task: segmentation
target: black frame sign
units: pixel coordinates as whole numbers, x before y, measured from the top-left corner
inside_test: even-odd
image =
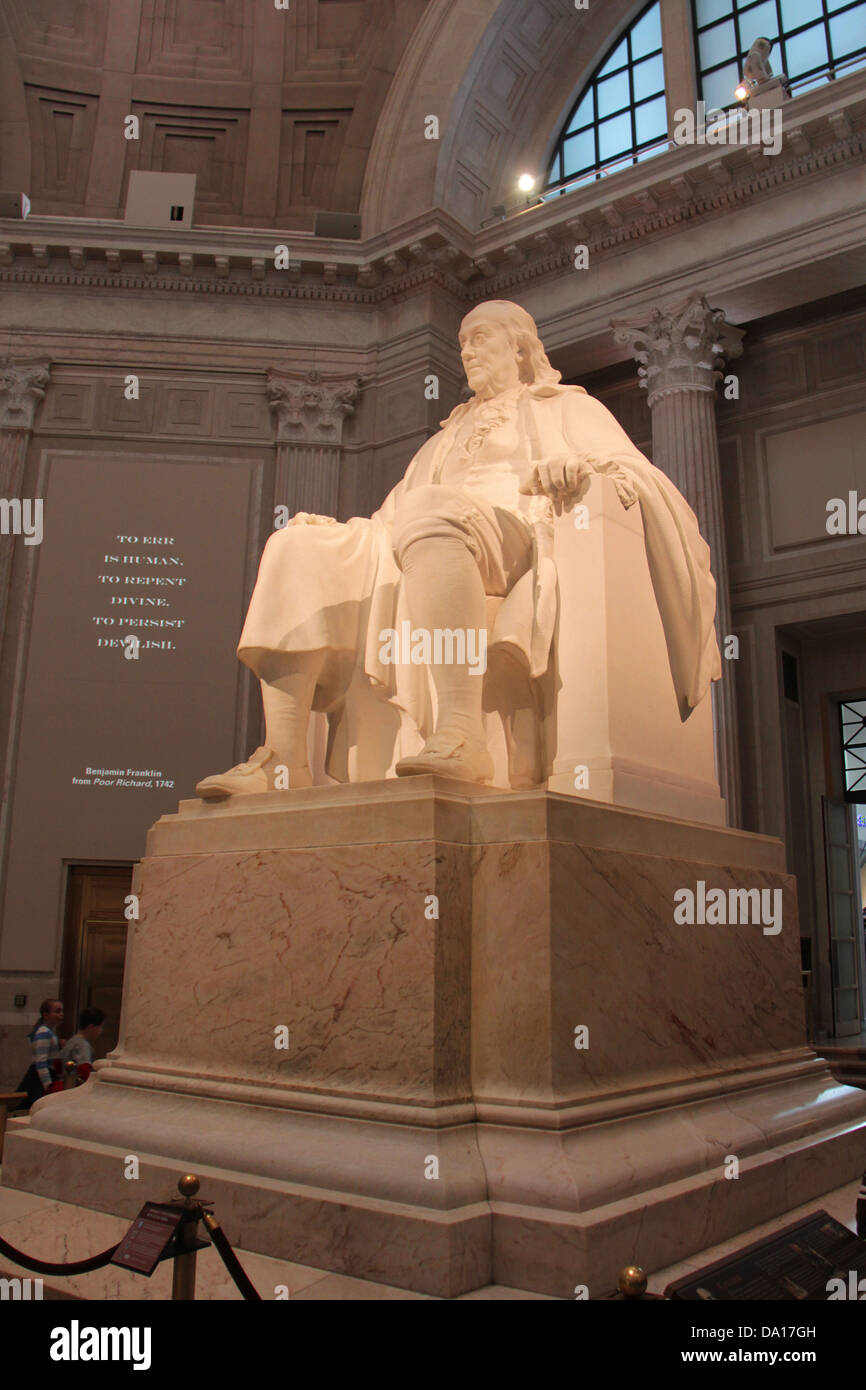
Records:
[[[161,1259],[165,1257],[169,1244],[173,1241],[183,1217],[184,1209],[147,1202],[142,1208],[129,1230],[117,1247],[110,1263],[137,1273],[150,1277]]]
[[[861,1282],[866,1292],[866,1242],[822,1209],[803,1219],[704,1268],[675,1281],[665,1289],[668,1299],[696,1301],[827,1301],[842,1298],[858,1297]]]

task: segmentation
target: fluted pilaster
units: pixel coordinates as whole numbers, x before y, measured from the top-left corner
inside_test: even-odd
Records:
[[[275,486],[275,504],[287,506],[289,516],[300,510],[334,517],[337,511],[344,420],[354,411],[361,384],[358,378],[324,378],[315,370],[300,376],[274,370],[268,374],[267,392],[275,423],[277,446],[277,462]]]
[[[7,500],[22,499],[25,462],[37,407],[45,393],[50,374],[50,361],[8,358],[0,361],[0,497]],[[11,581],[13,556],[17,538],[11,534],[0,536],[0,632],[5,631]]]

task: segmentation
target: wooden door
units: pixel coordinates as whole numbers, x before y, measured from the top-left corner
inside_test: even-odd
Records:
[[[67,889],[64,958],[61,994],[65,1012],[62,1036],[69,1038],[77,1029],[80,1010],[90,1006],[100,1007],[107,1015],[104,1031],[94,1048],[96,1058],[105,1057],[117,1045],[128,922],[124,916],[125,900],[131,889],[132,865],[76,865],[70,867]]]

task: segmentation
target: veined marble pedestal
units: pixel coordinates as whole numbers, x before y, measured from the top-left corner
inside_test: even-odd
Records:
[[[194,1169],[233,1243],[249,1250],[447,1297],[494,1281],[567,1297],[579,1283],[603,1294],[626,1262],[659,1268],[832,1189],[861,1172],[866,1134],[866,1095],[838,1084],[805,1044],[795,897],[779,841],[615,808],[544,791],[506,793],[423,777],[183,805],[152,828],[138,878],[142,917],[130,935],[120,1046],[83,1089],[45,1098],[7,1139],[3,1184],[131,1217],[146,1198],[168,1198],[180,1172]],[[708,888],[779,888],[783,895],[782,931],[768,936],[759,925],[676,925],[673,894],[703,881]],[[124,1177],[128,1154],[140,1159],[139,1180]],[[275,1048],[281,1026],[289,1029],[289,1050]]]

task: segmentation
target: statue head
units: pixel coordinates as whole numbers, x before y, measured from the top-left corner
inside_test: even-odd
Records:
[[[562,375],[550,365],[531,315],[518,304],[508,301],[491,300],[480,304],[464,317],[460,327],[459,338],[462,356],[470,388],[481,397],[495,395],[519,382],[533,385],[558,384]]]

